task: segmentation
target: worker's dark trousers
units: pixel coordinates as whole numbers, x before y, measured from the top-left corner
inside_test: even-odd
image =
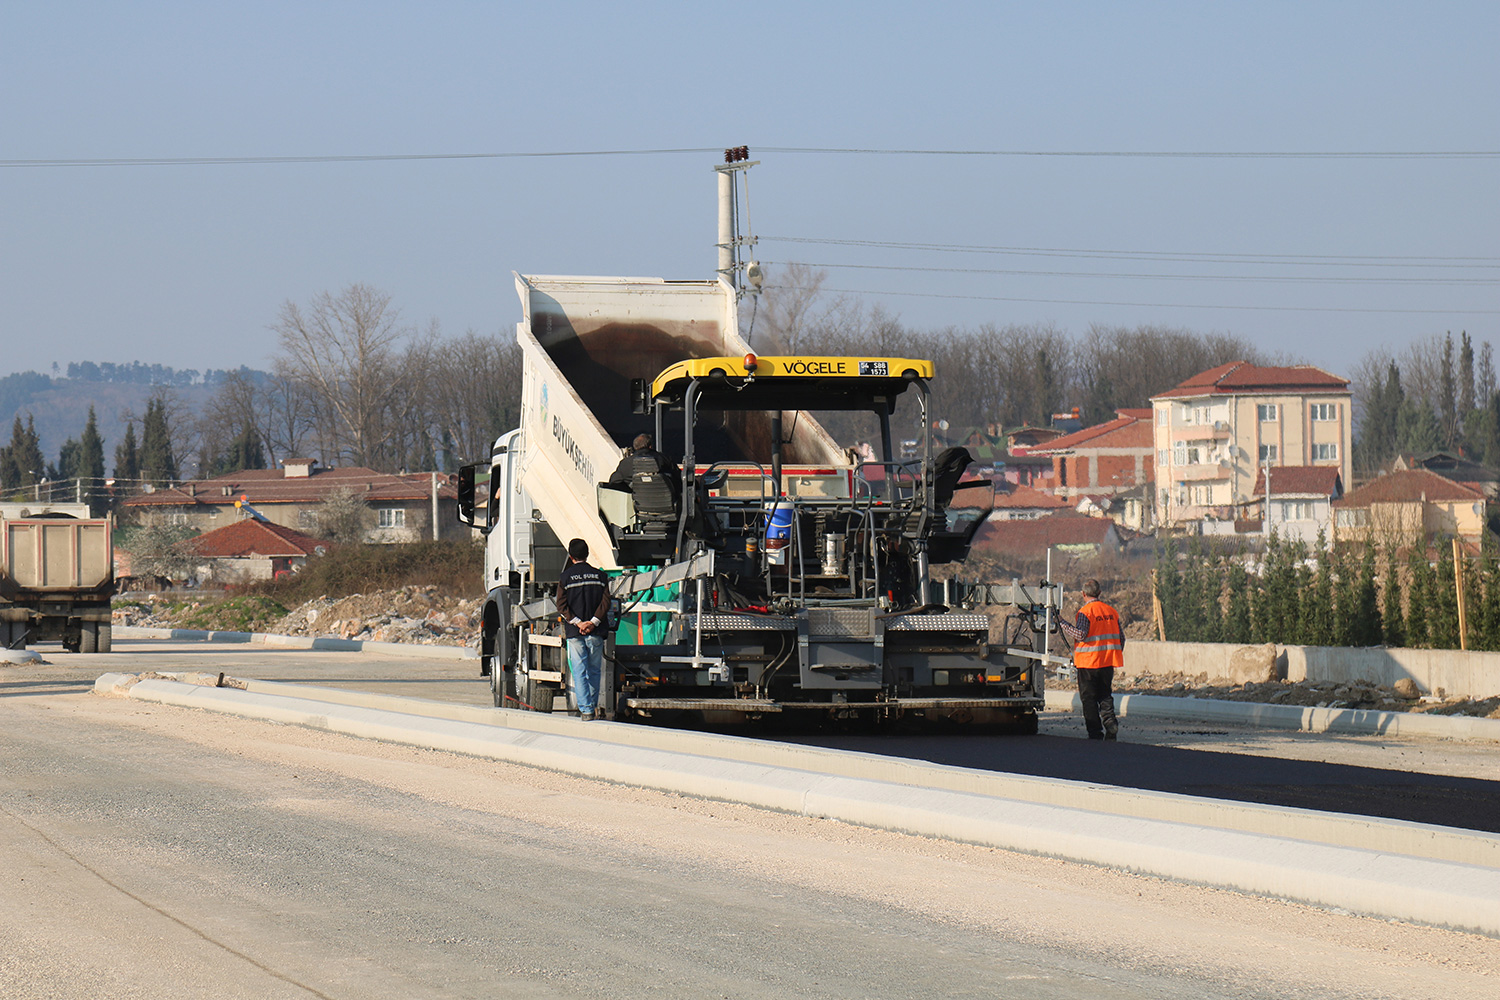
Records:
[[[1088,736],[1092,739],[1102,739],[1106,731],[1117,728],[1112,689],[1113,676],[1115,668],[1078,669],[1076,673],[1080,700]]]

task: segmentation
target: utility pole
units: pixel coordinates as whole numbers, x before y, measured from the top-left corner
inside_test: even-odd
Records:
[[[757,241],[753,235],[740,236],[740,212],[739,177],[760,161],[750,161],[748,147],[741,146],[724,150],[724,163],[714,166],[718,176],[718,259],[717,274],[734,289],[738,299],[747,291],[758,293],[762,278],[759,264],[752,259],[742,263],[740,247],[753,246]],[[748,231],[748,187],[746,192],[745,227]]]

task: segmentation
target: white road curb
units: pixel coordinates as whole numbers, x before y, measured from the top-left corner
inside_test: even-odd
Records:
[[[1124,694],[1115,694],[1116,711],[1119,716],[1176,721],[1223,722],[1295,731],[1340,733],[1353,735],[1416,736],[1447,739],[1500,742],[1500,720],[1415,713],[1304,707],[1204,699]],[[1045,697],[1048,710],[1080,711],[1078,694],[1068,691],[1047,691]]]
[[[477,651],[466,646],[365,641],[330,637],[292,636],[262,633],[118,626],[113,629],[113,637],[128,639],[155,639],[249,643],[288,648],[359,652],[364,651],[409,657],[436,659],[478,659]]]
[[[555,720],[579,733],[571,735],[406,714],[274,695],[153,680],[135,682],[129,675],[105,674],[95,684],[99,692],[310,727],[357,736],[504,760],[583,776],[910,833],[1064,858],[1386,917],[1500,936],[1500,867],[1469,864],[1040,803],[1004,797],[821,773],[811,770],[625,745],[589,736],[618,728],[610,724]]]

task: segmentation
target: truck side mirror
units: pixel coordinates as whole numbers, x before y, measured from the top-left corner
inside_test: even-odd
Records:
[[[476,464],[462,467],[458,472],[457,491],[457,520],[471,527],[475,526],[476,472],[482,467]]]

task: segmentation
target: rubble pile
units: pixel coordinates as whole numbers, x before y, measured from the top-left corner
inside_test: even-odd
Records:
[[[324,597],[311,600],[293,610],[268,631],[286,635],[327,636],[365,641],[453,645],[467,645],[473,642],[482,602],[440,595],[435,587],[409,587],[366,595],[358,594],[336,600]]]

